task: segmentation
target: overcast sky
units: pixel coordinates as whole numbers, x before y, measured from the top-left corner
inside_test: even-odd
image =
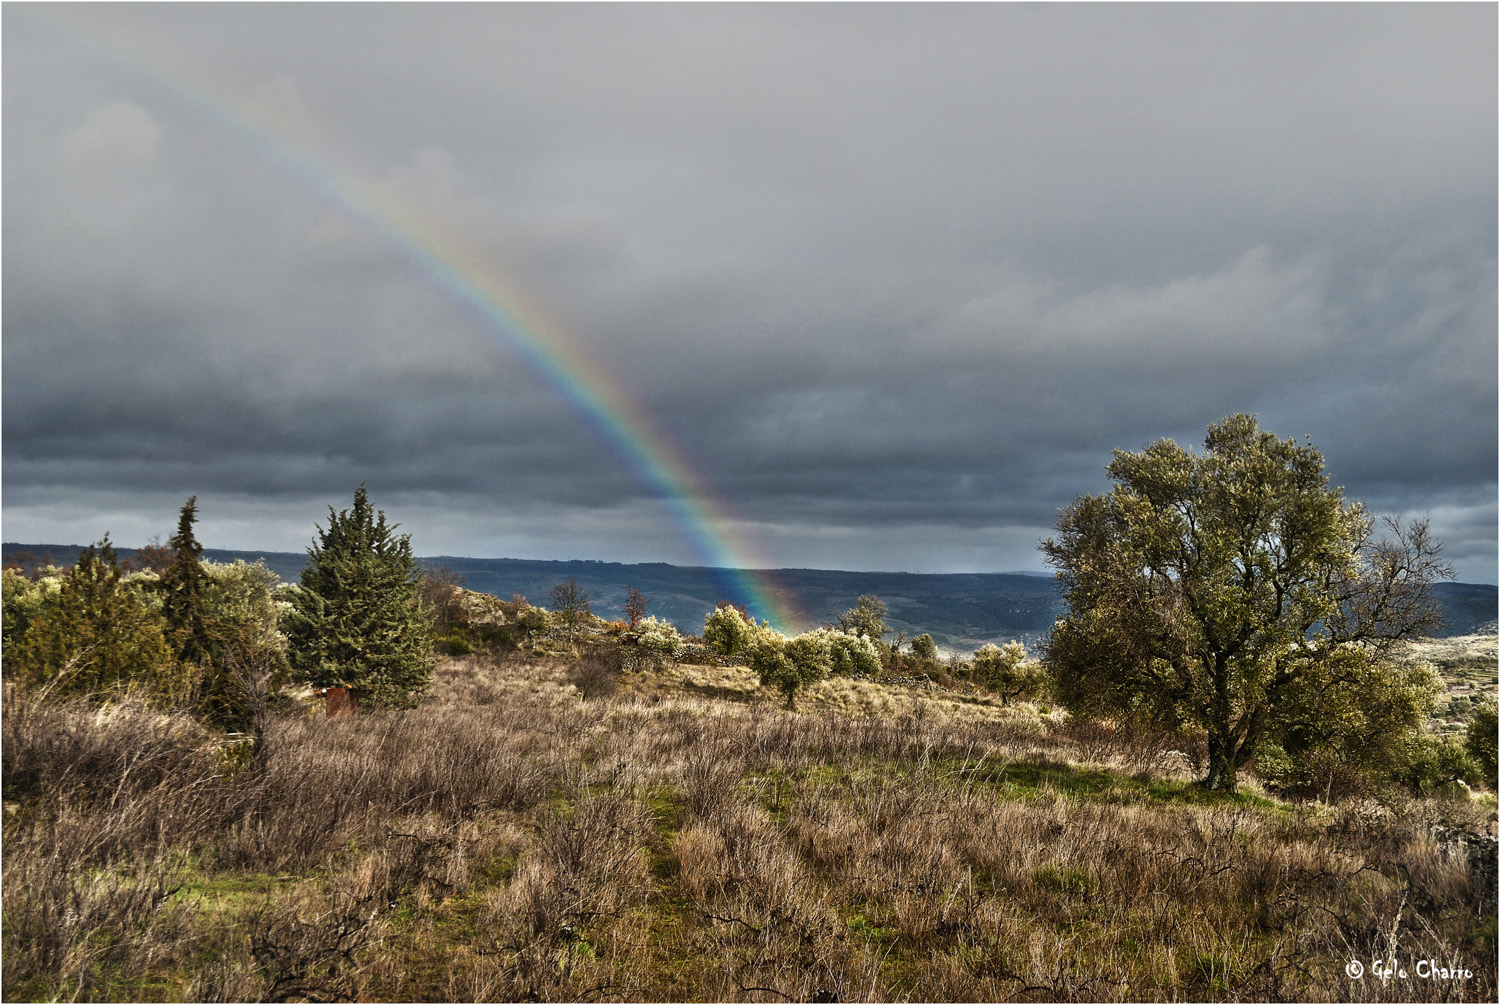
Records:
[[[471,247],[653,417],[734,513],[756,559],[769,565],[925,572],[1042,569],[1036,544],[1075,495],[1105,489],[1110,451],[1169,437],[1198,447],[1209,422],[1245,410],[1281,436],[1311,436],[1336,482],[1377,511],[1430,517],[1463,581],[1497,582],[1496,6],[1492,5],[761,6],[275,5],[40,7],[3,7],[3,536],[10,541],[141,543],[170,536],[181,501],[196,493],[208,547],[299,550],[360,481],[424,554],[700,563],[701,556],[657,494],[548,380],[385,237],[345,211],[316,184],[322,170],[360,181]],[[312,172],[287,170],[267,136],[310,156]]]

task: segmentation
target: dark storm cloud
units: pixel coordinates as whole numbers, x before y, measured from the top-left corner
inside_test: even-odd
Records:
[[[294,142],[483,253],[682,445],[770,564],[922,570],[1038,567],[1035,544],[1074,495],[1104,489],[1109,452],[1168,436],[1196,446],[1207,422],[1249,410],[1280,435],[1310,435],[1349,494],[1386,510],[1430,515],[1465,579],[1496,580],[1495,10],[1482,6],[340,6],[9,7],[4,11],[5,531],[8,540],[164,534],[182,497],[199,494],[206,538],[224,546],[301,547],[321,513],[362,480],[426,552],[696,561],[650,487],[546,381],[382,240],[279,168],[264,148],[129,64],[190,80],[239,116]]]

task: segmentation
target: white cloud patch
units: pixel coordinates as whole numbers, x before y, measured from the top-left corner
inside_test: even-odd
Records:
[[[1191,356],[1204,352],[1261,356],[1309,351],[1323,344],[1329,335],[1321,311],[1321,293],[1316,270],[1309,266],[1279,264],[1267,247],[1250,249],[1226,269],[1183,276],[1150,286],[1122,284],[1071,294],[1061,291],[1055,282],[1008,275],[995,292],[967,301],[915,338],[939,349],[1036,353],[1134,354],[1148,357]]]
[[[155,164],[163,132],[150,114],[137,103],[127,100],[117,100],[96,108],[83,123],[68,132],[61,147],[64,167],[83,183],[97,184],[128,180],[131,173],[150,168]]]

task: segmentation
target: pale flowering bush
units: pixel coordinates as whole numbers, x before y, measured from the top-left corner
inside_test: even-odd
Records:
[[[7,648],[24,634],[33,620],[39,616],[45,607],[55,604],[60,596],[63,578],[61,571],[53,567],[48,569],[36,580],[29,579],[17,569],[6,569],[0,576],[0,591],[3,595],[3,640]]]
[[[702,635],[707,645],[720,655],[733,657],[747,655],[760,632],[769,630],[768,625],[757,625],[753,619],[739,610],[726,604],[720,606],[706,616]]]
[[[639,647],[660,656],[676,659],[686,650],[686,642],[672,623],[649,615],[639,621],[633,634]]]
[[[828,651],[829,674],[841,676],[863,675],[878,676],[882,668],[878,652],[875,646],[867,636],[851,634],[833,629],[824,628],[808,634],[819,636]]]

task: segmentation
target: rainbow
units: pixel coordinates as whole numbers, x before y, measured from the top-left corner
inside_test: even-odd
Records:
[[[123,33],[113,32],[107,42],[86,26],[59,22],[59,7],[21,8],[6,11],[52,28],[146,81],[262,153],[303,187],[380,237],[430,284],[461,306],[478,328],[521,359],[556,392],[620,462],[663,502],[704,566],[715,572],[730,599],[785,630],[803,621],[763,568],[726,501],[719,498],[682,450],[612,376],[506,282],[486,256],[462,238],[348,173],[341,173],[274,126],[257,124],[231,110],[230,103],[211,96],[208,67],[170,73],[165,64],[186,57],[159,44],[151,57],[126,51]]]

